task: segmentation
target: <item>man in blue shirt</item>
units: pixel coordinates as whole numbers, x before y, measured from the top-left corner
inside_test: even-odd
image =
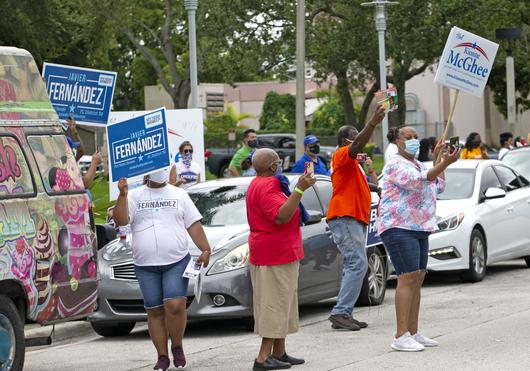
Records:
[[[330,176],[330,173],[326,167],[325,163],[322,160],[318,155],[320,151],[320,141],[315,135],[309,135],[304,138],[305,152],[303,156],[296,162],[294,166],[291,170],[292,173],[304,173],[305,169],[305,163],[312,161],[314,162],[314,174],[325,175]]]

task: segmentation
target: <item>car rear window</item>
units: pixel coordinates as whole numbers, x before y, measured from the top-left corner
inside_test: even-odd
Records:
[[[190,197],[203,217],[202,224],[206,226],[223,226],[247,224],[247,220],[245,199],[247,186],[224,186],[202,187],[188,190]]]

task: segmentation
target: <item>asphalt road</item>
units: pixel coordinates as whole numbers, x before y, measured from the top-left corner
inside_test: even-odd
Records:
[[[431,275],[424,287],[420,331],[440,342],[439,348],[430,348],[420,353],[401,353],[392,351],[390,347],[394,331],[393,284],[389,288],[383,306],[357,309],[354,317],[369,322],[369,327],[359,332],[331,330],[327,317],[334,301],[327,301],[301,308],[301,330],[287,339],[288,352],[294,356],[306,358],[306,365],[294,367],[300,370],[530,370],[530,271],[522,259],[489,267],[485,281],[477,284],[462,284],[455,275]],[[25,370],[114,370],[151,370],[156,357],[144,325],[138,325],[133,333],[126,337],[113,339],[103,338],[89,332],[46,348],[27,349]],[[188,361],[187,370],[250,370],[259,345],[259,338],[245,330],[238,320],[196,322],[188,326],[184,346]]]

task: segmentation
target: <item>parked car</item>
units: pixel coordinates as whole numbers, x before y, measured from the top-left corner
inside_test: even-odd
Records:
[[[530,179],[530,146],[515,148],[509,151],[502,157],[501,161],[511,166],[522,175],[527,179]]]
[[[448,271],[459,270],[464,280],[474,282],[480,281],[485,277],[487,265],[501,261],[523,257],[530,268],[530,192],[529,181],[505,163],[495,160],[462,160],[450,165],[445,172],[446,180],[446,190],[438,195],[437,212],[439,231],[431,234],[428,269],[434,271]],[[432,162],[426,164],[432,167]]]
[[[191,280],[187,296],[188,319],[250,318],[252,314],[252,291],[249,269],[249,248],[248,244],[249,228],[246,217],[245,195],[252,178],[239,177],[205,182],[188,188],[189,194],[203,216],[203,224],[213,252],[203,280],[202,294],[199,303],[194,296],[194,284]],[[300,265],[299,288],[299,304],[309,303],[336,296],[340,287],[342,260],[337,248],[330,237],[331,233],[324,218],[332,191],[330,178],[319,176],[315,185],[304,192],[302,200],[312,219],[302,227],[303,244],[305,256]],[[97,311],[89,318],[94,329],[101,336],[115,336],[130,333],[136,321],[146,321],[142,297],[134,272],[130,244],[115,240],[99,251],[99,264],[101,277]],[[385,297],[388,266],[385,248],[380,244],[367,248],[369,268],[358,303],[368,305],[379,305]],[[190,239],[190,249],[192,256],[199,256],[199,251]],[[292,187],[297,183],[298,175],[289,175]]]
[[[284,161],[284,170],[288,171],[293,166],[296,161],[295,148],[295,144],[296,138],[295,134],[286,133],[284,134],[257,134],[258,144],[257,148],[270,148],[276,151],[281,159]],[[213,148],[205,150],[206,164],[209,171],[220,178],[230,176],[228,170],[229,164],[233,156],[237,149],[233,148]],[[321,151],[319,156],[329,168],[331,157],[335,150],[335,147],[327,146],[321,146]]]
[[[81,174],[85,174],[88,170],[92,161],[92,156],[90,155],[83,155],[79,160],[78,162],[78,166],[80,170]],[[96,173],[99,174],[103,173],[103,165],[99,164],[96,169]]]

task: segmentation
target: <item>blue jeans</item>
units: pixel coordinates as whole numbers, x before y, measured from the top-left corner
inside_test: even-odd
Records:
[[[186,298],[189,279],[182,276],[191,257],[189,254],[178,262],[167,265],[159,266],[142,266],[134,265],[134,268],[144,300],[144,308],[149,309],[157,308],[163,306],[166,300],[181,298]]]
[[[332,233],[333,239],[343,257],[343,268],[341,285],[336,304],[332,310],[331,315],[344,314],[351,315],[355,304],[359,296],[368,267],[368,262],[366,252],[366,225],[363,223],[351,217],[340,217],[328,221],[328,225]]]
[[[425,271],[427,267],[429,248],[429,238],[430,232],[407,230],[399,228],[392,228],[385,231],[381,234],[381,238],[393,264],[395,270],[398,276],[404,273],[409,273],[419,271]]]

